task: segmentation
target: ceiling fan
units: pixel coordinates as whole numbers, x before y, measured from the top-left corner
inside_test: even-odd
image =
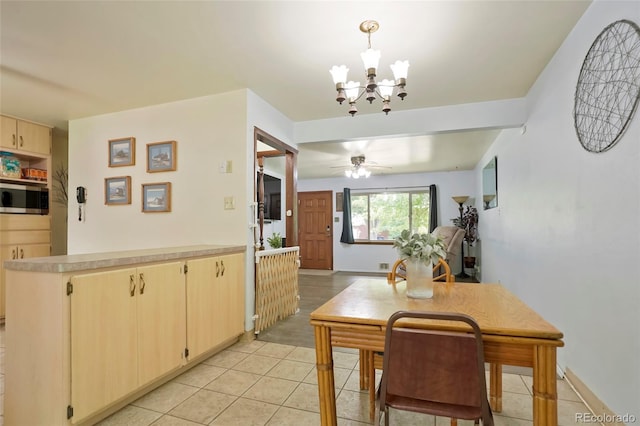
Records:
[[[371,169],[389,169],[392,167],[381,166],[374,162],[365,162],[365,155],[360,155],[356,156],[353,156],[350,158],[351,166],[336,166],[333,168],[343,168],[346,176],[352,178],[356,179],[363,178],[367,178],[372,174]]]

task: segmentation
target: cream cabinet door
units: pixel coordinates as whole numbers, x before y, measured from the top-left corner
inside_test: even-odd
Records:
[[[10,148],[13,149],[17,149],[17,137],[16,132],[17,128],[16,119],[10,118],[11,117],[0,116],[0,147]]]
[[[141,386],[166,373],[181,367],[184,363],[184,353],[186,341],[186,322],[185,280],[183,270],[183,262],[174,262],[137,268],[138,288],[137,294],[138,302],[138,366],[139,385]]]
[[[221,342],[244,333],[244,280],[241,278],[244,277],[244,255],[240,254],[220,256],[220,273],[216,281],[215,314],[214,321],[217,325],[218,334],[217,338],[218,342]]]
[[[17,120],[17,149],[27,151],[34,152],[47,155],[51,153],[51,129],[45,126],[40,125],[20,120]]]
[[[0,245],[0,318],[5,317],[6,310],[5,306],[6,292],[5,274],[3,265],[5,260],[13,260],[17,258],[18,249],[17,245]]]
[[[117,400],[138,387],[138,364],[137,360],[138,348],[137,323],[137,281],[136,268],[126,269],[73,276],[70,281],[74,288],[70,296],[71,340],[71,403],[74,411],[72,422],[77,423],[87,416]]]
[[[201,259],[189,260],[186,264],[188,268],[186,283],[187,317],[187,347],[191,358],[196,357],[210,349],[216,344],[216,328],[214,307],[216,296],[216,263],[220,267],[218,258],[205,258]]]

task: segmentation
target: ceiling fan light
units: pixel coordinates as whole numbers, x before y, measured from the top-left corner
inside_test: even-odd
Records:
[[[394,79],[396,80],[403,79],[407,79],[408,69],[410,65],[408,60],[402,61],[399,60],[392,64],[390,66],[394,75]]]
[[[365,51],[361,53],[361,57],[364,64],[364,67],[368,74],[370,69],[374,69],[373,73],[375,76],[375,71],[378,67],[381,54],[379,50],[375,50],[370,48]]]
[[[343,83],[347,82],[347,74],[349,70],[345,65],[337,66],[334,65],[329,71],[332,75],[334,84]]]
[[[358,176],[365,176],[367,172],[368,171],[364,168],[363,167],[359,168],[357,172]]]
[[[345,170],[345,173],[346,177],[350,177],[348,178],[352,177],[352,171],[350,170]]]
[[[370,171],[366,170],[365,171],[364,177],[366,178],[370,177],[371,173]]]

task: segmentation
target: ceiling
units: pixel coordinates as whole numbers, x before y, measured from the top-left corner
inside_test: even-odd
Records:
[[[387,65],[398,59],[410,60],[406,99],[391,101],[392,111],[523,97],[590,3],[586,1],[364,1],[0,1],[0,112],[67,129],[67,120],[248,88],[295,122],[346,116],[348,106],[335,103],[335,89],[328,70],[331,66],[345,64],[351,69],[349,79],[358,79],[362,68],[359,53],[367,48],[367,37],[357,28],[364,19],[376,19],[381,27],[372,37],[372,47],[382,52],[378,79],[393,77]],[[364,154],[368,160],[389,167],[388,173],[472,169],[498,133],[494,131],[460,132],[395,139],[319,142],[300,145],[299,178],[339,176],[334,166],[349,165],[350,156]],[[367,105],[363,99],[357,104],[361,114],[381,114],[379,104]]]

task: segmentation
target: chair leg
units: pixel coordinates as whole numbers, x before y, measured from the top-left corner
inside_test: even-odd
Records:
[[[451,418],[451,426],[457,426],[457,419],[453,418]]]

